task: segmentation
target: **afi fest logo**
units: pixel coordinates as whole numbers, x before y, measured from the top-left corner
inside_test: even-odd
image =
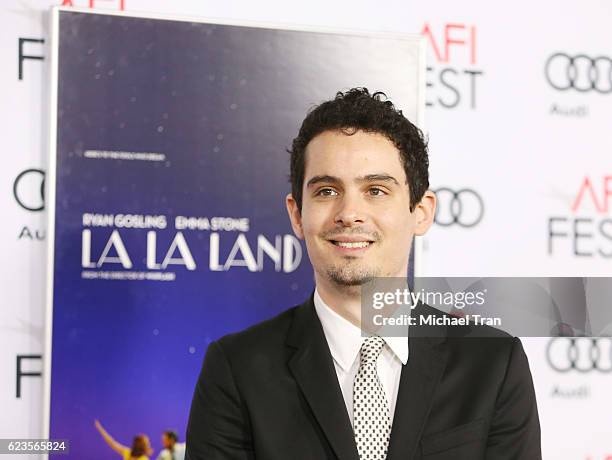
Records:
[[[570,254],[576,257],[585,258],[601,258],[612,259],[612,219],[609,214],[612,209],[612,174],[599,177],[585,176],[578,185],[568,216],[553,216],[548,219],[548,254]]]
[[[427,97],[426,106],[431,107],[440,107],[448,109],[462,108],[477,109],[479,84],[484,72],[478,67],[477,44],[477,28],[473,25],[454,23],[439,25],[425,23],[421,32],[428,44],[429,56],[435,58],[435,65],[427,66]]]

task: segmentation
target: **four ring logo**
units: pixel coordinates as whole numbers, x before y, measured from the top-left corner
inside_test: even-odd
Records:
[[[546,354],[547,360],[550,366],[555,370],[559,372],[567,372],[574,370],[583,373],[594,371],[605,373],[612,372],[612,338],[608,337],[591,338],[585,337],[557,337],[551,339],[547,347]]]
[[[475,190],[468,188],[464,188],[456,191],[447,187],[442,187],[434,190],[437,197],[437,204],[434,222],[441,226],[447,226],[458,225],[462,227],[474,227],[482,220],[484,213],[484,204],[483,200]]]
[[[44,193],[45,183],[45,172],[40,169],[31,168],[23,171],[15,178],[13,185],[13,194],[16,201],[23,209],[35,212],[44,210],[45,206],[45,197]]]
[[[582,54],[578,54],[573,56],[563,53],[555,53],[548,58],[545,67],[545,75],[548,82],[553,88],[562,91],[573,89],[579,92],[586,92],[595,91],[603,94],[612,93],[612,58],[605,56],[592,57]]]

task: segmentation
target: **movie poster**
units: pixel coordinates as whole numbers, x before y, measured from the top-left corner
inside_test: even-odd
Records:
[[[56,141],[51,147],[56,169],[51,171],[53,229],[50,294],[52,341],[49,438],[70,440],[70,453],[65,458],[98,460],[118,457],[105,442],[93,423],[97,420],[119,442],[129,447],[135,434],[146,433],[157,456],[163,430],[174,429],[183,442],[192,394],[207,346],[222,335],[245,328],[304,301],[315,287],[305,245],[293,235],[283,201],[290,190],[288,149],[308,109],[341,91],[357,85],[385,91],[410,119],[418,123],[423,100],[423,49],[418,39],[398,36],[282,29],[271,26],[235,25],[59,9],[54,12],[56,105],[52,108]]]

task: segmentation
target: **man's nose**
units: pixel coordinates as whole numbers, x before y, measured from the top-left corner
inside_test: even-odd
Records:
[[[365,205],[358,193],[345,193],[340,201],[338,199],[338,209],[335,215],[335,223],[345,226],[351,226],[357,223],[359,224],[364,223],[366,219],[365,214]]]

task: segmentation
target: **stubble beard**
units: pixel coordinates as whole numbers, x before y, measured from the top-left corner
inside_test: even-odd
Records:
[[[338,286],[343,288],[358,287],[363,285],[371,281],[375,278],[381,276],[380,269],[376,268],[355,266],[354,259],[341,264],[331,266],[326,269],[327,277]]]

